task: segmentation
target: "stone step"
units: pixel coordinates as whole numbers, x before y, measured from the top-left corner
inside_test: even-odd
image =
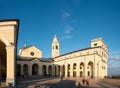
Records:
[[[6,88],[7,87],[6,82],[1,82],[0,88]]]

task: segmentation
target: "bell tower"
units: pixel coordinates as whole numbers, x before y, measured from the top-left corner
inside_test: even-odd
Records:
[[[55,34],[53,39],[52,46],[52,58],[59,56],[59,51],[60,49],[58,40]]]

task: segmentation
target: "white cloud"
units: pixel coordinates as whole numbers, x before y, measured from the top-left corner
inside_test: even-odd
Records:
[[[108,59],[112,60],[120,60],[120,56],[113,56]]]
[[[110,52],[109,53],[108,66],[109,74],[116,74],[120,72],[120,51],[118,50]]]
[[[119,55],[120,57],[120,51],[118,50],[110,52],[109,51],[109,56],[118,56]]]
[[[71,33],[74,28],[71,26],[65,26],[64,29],[65,27],[64,31],[65,29],[64,33],[69,34]]]
[[[64,19],[64,20],[71,15],[70,14],[70,13],[64,10],[62,10],[62,19]]]
[[[116,60],[116,59],[109,58],[108,65],[108,67],[114,67],[112,68],[116,67],[120,67],[119,63],[120,65],[120,60]]]
[[[64,35],[63,34],[62,39],[69,39],[73,37],[70,35]]]
[[[61,15],[63,22],[64,26],[63,33],[61,38],[64,39],[69,39],[73,37],[72,34],[72,33],[74,29],[73,25],[72,27],[70,23],[70,22],[73,23],[74,23],[78,20],[72,19],[71,13],[70,15],[70,12],[67,11],[63,9],[62,11],[61,9]]]
[[[120,60],[120,51],[118,50],[110,52],[109,53],[109,59],[112,60]]]
[[[62,39],[69,39],[73,37],[72,35],[72,31],[75,29],[71,26],[69,25],[65,25],[67,26],[64,26],[64,34],[62,35]]]

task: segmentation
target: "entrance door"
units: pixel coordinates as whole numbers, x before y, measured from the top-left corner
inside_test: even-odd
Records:
[[[2,81],[6,81],[6,72],[7,68],[6,61],[6,47],[4,43],[0,41],[0,80]]]
[[[80,77],[84,76],[83,75],[83,72],[81,70],[80,72]]]
[[[73,77],[76,77],[76,71],[73,71]]]

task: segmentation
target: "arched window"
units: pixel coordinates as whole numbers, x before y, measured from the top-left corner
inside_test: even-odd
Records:
[[[76,64],[75,62],[73,65],[73,70],[75,70],[77,65]]]
[[[56,44],[56,49],[58,49],[58,46]]]

